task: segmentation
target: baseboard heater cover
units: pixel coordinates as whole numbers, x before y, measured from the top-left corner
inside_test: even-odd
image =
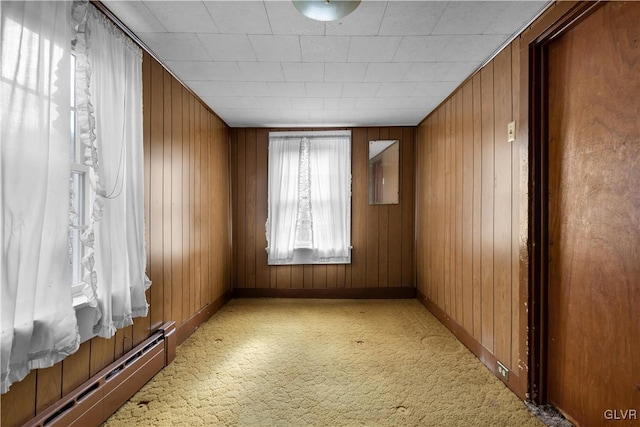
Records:
[[[175,322],[168,322],[143,342],[91,378],[83,384],[31,420],[25,425],[30,427],[87,426],[98,426],[103,422],[130,398],[157,373],[171,362],[175,357],[176,345]]]

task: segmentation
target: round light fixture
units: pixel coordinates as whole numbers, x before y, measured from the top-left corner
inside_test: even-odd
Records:
[[[355,10],[361,2],[360,0],[355,1],[345,0],[292,0],[294,5],[299,12],[312,19],[320,21],[334,21],[343,18]]]

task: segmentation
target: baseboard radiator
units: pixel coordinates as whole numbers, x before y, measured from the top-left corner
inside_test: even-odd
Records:
[[[175,357],[176,345],[175,322],[169,322],[164,325],[150,337],[57,402],[27,423],[28,427],[89,426],[98,426],[103,422],[130,398],[157,373],[172,361]]]

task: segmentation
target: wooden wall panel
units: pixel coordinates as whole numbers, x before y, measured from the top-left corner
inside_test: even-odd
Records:
[[[147,274],[151,281],[157,285],[150,288],[149,314],[151,328],[159,326],[162,322],[164,306],[163,297],[164,297],[162,264],[163,254],[162,239],[163,235],[162,210],[164,155],[163,129],[164,125],[163,114],[164,110],[163,69],[161,65],[155,61],[151,63],[150,78],[151,83],[150,102],[150,108],[144,118],[150,122],[150,142],[151,182],[149,191],[151,203],[146,214],[148,218],[148,227],[146,231],[149,235],[149,245],[147,249],[147,255],[149,259],[149,268]]]
[[[352,264],[343,265],[267,266],[265,228],[267,202],[268,129],[231,129],[230,136],[232,163],[232,192],[234,225],[233,230],[234,252],[234,287],[240,289],[266,288],[275,289],[324,289],[413,287],[414,207],[414,148],[415,128],[352,128],[352,247]],[[369,139],[400,139],[401,177],[400,203],[396,205],[369,205],[367,191],[368,167],[367,156]]]
[[[520,57],[511,53],[520,46],[517,40],[465,83],[418,126],[418,137],[416,143],[416,183],[418,190],[416,213],[416,274],[418,291],[481,346],[518,375],[520,359],[520,307],[512,307],[519,304],[519,224],[520,148],[506,141],[507,124],[518,116],[513,107],[518,104],[519,69],[516,64]]]
[[[529,175],[525,172],[521,174],[521,164],[527,161],[520,156],[520,145],[517,137],[512,146],[512,214],[511,218],[512,230],[512,263],[511,267],[512,273],[511,294],[512,298],[511,307],[512,311],[511,316],[512,327],[511,368],[517,370],[517,374],[522,376],[520,370],[525,368],[519,363],[522,344],[520,337],[522,320],[518,323],[520,316],[520,275],[529,274],[526,268],[520,269],[520,235],[527,232],[520,228],[521,205],[528,202],[526,197],[522,197],[520,188],[527,185]],[[520,39],[518,38],[512,44],[512,117],[518,127],[523,127],[517,121],[519,116],[520,83],[518,77],[520,73]],[[516,135],[522,134],[520,130],[516,130]]]
[[[462,146],[463,126],[462,128],[463,116],[462,91],[458,91],[453,97],[454,103],[454,120],[453,124],[454,146],[454,178],[455,186],[453,190],[455,195],[454,202],[454,211],[455,227],[454,234],[453,261],[454,271],[453,278],[455,285],[455,315],[454,319],[461,324],[463,323],[463,313],[462,309],[463,305],[462,254],[462,183],[463,168],[462,165]]]
[[[351,231],[352,235],[352,261],[348,268],[351,270],[351,288],[361,288],[366,287],[366,269],[367,265],[366,252],[366,227],[358,226],[366,223],[367,204],[368,197],[367,190],[368,186],[366,169],[365,171],[362,166],[362,159],[366,159],[368,155],[368,141],[367,129],[352,129],[352,227]],[[354,159],[361,159],[355,163]]]
[[[494,213],[495,209],[494,202],[495,179],[494,170],[495,155],[494,116],[494,90],[493,77],[494,61],[485,66],[480,72],[481,82],[481,118],[482,152],[481,156],[482,168],[481,241],[481,272],[482,294],[482,343],[488,350],[493,351],[494,343],[494,331],[493,327],[494,309],[494,245]]]
[[[401,174],[400,187],[402,189],[399,207],[394,206],[390,208],[392,212],[401,210],[401,217],[397,218],[394,214],[390,217],[393,232],[392,236],[402,236],[401,243],[401,255],[400,259],[401,265],[401,275],[400,286],[415,287],[415,255],[414,251],[415,239],[415,228],[414,223],[415,207],[415,128],[405,127],[400,130],[396,128],[390,129],[391,138],[406,141],[401,146],[400,156],[401,162]],[[398,272],[394,270],[389,281],[390,286],[396,286],[395,276]],[[400,220],[399,230],[393,226]],[[390,243],[390,250],[394,248],[394,244]]]
[[[482,161],[482,125],[481,102],[481,77],[479,72],[473,78],[473,104],[472,109],[473,113],[473,174],[474,178],[473,191],[472,221],[473,237],[472,245],[473,257],[473,269],[472,273],[473,295],[473,335],[475,339],[481,342],[482,338],[482,291],[481,260],[482,234],[481,236],[482,210],[482,170],[483,166]]]
[[[473,315],[474,311],[473,302],[473,197],[474,180],[473,123],[473,81],[468,81],[462,88],[462,136],[462,198],[461,202],[462,220],[462,236],[461,240],[462,248],[461,256],[462,260],[462,303],[463,317],[461,325],[473,335]]]
[[[512,143],[507,141],[507,126],[504,124],[512,121],[512,102],[511,49],[505,49],[495,58],[494,77],[494,143],[494,223],[506,225],[494,227],[494,298],[494,353],[501,361],[511,366],[511,337],[512,269],[512,186]]]
[[[223,297],[231,288],[231,269],[228,265],[232,260],[229,160],[229,129],[220,119],[209,111],[145,52],[143,60],[144,164],[145,211],[147,256],[147,273],[153,282],[146,295],[151,308],[147,317],[134,319],[134,325],[121,330],[111,339],[95,338],[82,344],[77,352],[53,367],[33,371],[21,382],[12,385],[9,392],[1,396],[2,426],[8,427],[21,425],[84,382],[91,376],[152,334],[158,326],[168,321],[176,321],[178,328],[197,314],[200,309]]]
[[[182,297],[181,295],[182,306],[180,322],[184,322],[188,319],[191,312],[190,298],[191,292],[190,284],[192,283],[191,276],[191,243],[194,236],[190,233],[191,227],[191,207],[190,203],[191,197],[191,154],[190,150],[191,128],[191,118],[190,101],[191,97],[187,90],[183,88],[182,93],[182,134],[181,138],[182,154],[182,185],[180,193],[181,197],[176,201],[182,210],[182,253],[181,257],[182,273]]]

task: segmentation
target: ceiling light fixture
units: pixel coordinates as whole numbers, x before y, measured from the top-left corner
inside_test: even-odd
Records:
[[[357,8],[361,1],[339,0],[292,0],[294,5],[299,12],[312,19],[320,21],[334,21],[343,18],[351,13]]]

